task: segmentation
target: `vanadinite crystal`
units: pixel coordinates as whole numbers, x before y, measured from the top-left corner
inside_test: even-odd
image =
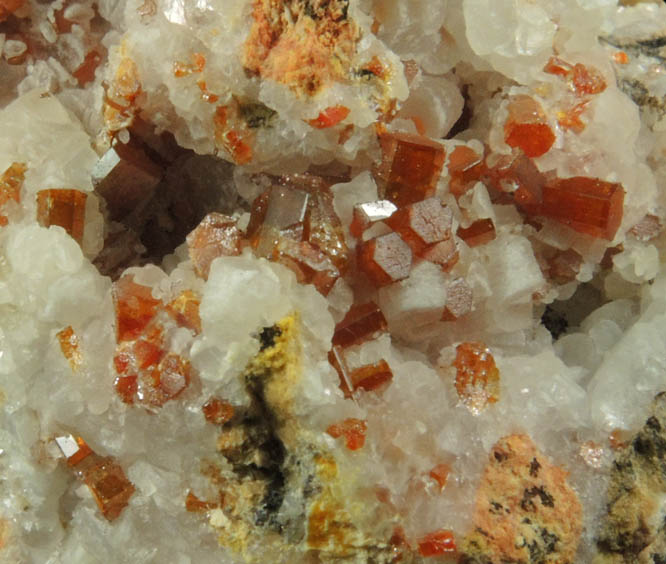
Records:
[[[450,177],[450,192],[458,197],[465,193],[479,178],[483,168],[483,156],[467,146],[462,145],[454,148],[450,154],[447,167]]]
[[[330,425],[326,431],[331,437],[336,438],[344,437],[346,447],[350,450],[357,450],[363,447],[365,443],[365,438],[367,427],[366,421],[355,418],[347,418],[341,422]]]
[[[418,551],[420,555],[426,557],[437,556],[445,554],[451,554],[457,552],[454,535],[450,530],[438,530],[427,535],[418,541]]]
[[[385,133],[380,136],[380,143],[382,147],[383,159],[377,173],[383,184],[385,197],[399,207],[422,200],[433,195],[445,160],[445,151],[443,146],[425,137],[399,133]]]
[[[509,146],[521,148],[527,157],[539,157],[548,151],[555,141],[555,136],[549,125],[545,114],[540,104],[530,96],[524,95],[516,95],[510,99],[508,107],[509,116],[504,128],[505,141]]]
[[[71,189],[50,189],[37,192],[37,218],[40,224],[46,227],[54,225],[62,227],[78,242],[82,243],[85,221],[85,207],[87,196],[84,192]]]
[[[428,198],[428,199],[408,205],[398,210],[386,220],[387,224],[403,238],[409,245],[415,253],[419,254],[427,247],[451,237],[452,213],[450,209],[444,206],[438,198]]]
[[[158,306],[161,304],[160,300],[153,298],[151,288],[135,283],[132,276],[126,275],[119,279],[114,285],[114,295],[116,308],[117,340],[121,342],[137,338],[156,315]]]
[[[384,286],[409,277],[412,261],[412,253],[410,248],[397,233],[390,233],[372,239],[360,245],[358,251],[358,263],[360,268],[374,285],[378,287]]]
[[[219,213],[211,213],[204,218],[194,231],[187,236],[188,251],[194,267],[198,275],[207,280],[212,261],[221,256],[229,256],[240,255],[241,249],[242,233],[238,228],[234,219]]]
[[[343,319],[336,326],[332,341],[334,346],[338,346],[345,347],[360,343],[372,338],[380,332],[387,330],[387,322],[382,312],[376,304],[372,302],[362,304],[353,305]]]
[[[106,519],[112,521],[116,519],[127,505],[135,490],[134,486],[127,478],[121,466],[111,457],[103,457],[93,452],[81,437],[75,438],[71,435],[56,437],[55,441],[75,473],[89,488],[100,510]]]
[[[616,233],[622,220],[624,196],[624,189],[620,184],[607,182],[595,178],[581,177],[574,177],[563,179],[555,179],[546,183],[543,188],[543,201],[541,207],[541,214],[547,217],[569,226],[576,231],[600,238],[612,240]]]
[[[493,356],[490,351],[484,344],[476,342],[467,342],[456,346],[456,358],[453,364],[456,369],[455,387],[459,397],[464,405],[474,414],[478,414],[490,404],[499,401],[499,371],[496,366]]]
[[[388,219],[398,209],[390,200],[378,200],[380,201],[369,202],[355,205],[353,211],[353,219],[350,225],[350,231],[353,236],[360,238],[366,229],[376,222]]]
[[[456,234],[471,247],[482,245],[491,241],[496,237],[495,227],[491,219],[482,219],[474,222],[465,228],[459,227]]]
[[[473,303],[473,294],[472,289],[466,281],[462,278],[456,278],[447,285],[447,296],[445,309],[442,316],[442,320],[447,321],[454,321],[458,319],[471,311]]]
[[[79,345],[79,340],[72,327],[70,325],[56,334],[59,341],[60,347],[65,357],[68,361],[73,371],[77,371],[80,367],[82,363],[82,356]]]

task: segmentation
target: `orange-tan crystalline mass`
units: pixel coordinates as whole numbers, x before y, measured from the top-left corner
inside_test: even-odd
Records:
[[[253,24],[248,38],[245,43],[244,64],[250,71],[290,86],[295,92],[313,95],[334,81],[343,79],[348,71],[359,35],[358,27],[347,18],[347,3],[340,0],[315,2],[304,2],[300,0],[255,0],[253,7]]]
[[[468,564],[478,563],[497,564],[512,562],[527,564],[570,564],[574,562],[581,532],[582,507],[576,494],[567,482],[568,473],[563,469],[552,464],[537,448],[527,435],[515,434],[500,439],[493,447],[478,489],[474,520],[474,531],[464,539],[462,562]]]

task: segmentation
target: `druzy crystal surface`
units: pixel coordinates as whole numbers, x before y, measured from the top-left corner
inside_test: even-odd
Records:
[[[265,563],[652,564],[666,562],[664,408],[666,385],[666,204],[665,3],[646,0],[447,0],[0,0],[0,562],[34,564]]]

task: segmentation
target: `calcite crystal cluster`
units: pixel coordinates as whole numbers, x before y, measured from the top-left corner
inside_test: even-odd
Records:
[[[662,2],[611,0],[0,0],[0,563],[302,563],[657,564],[666,562],[663,501],[666,494],[666,77],[666,7]]]

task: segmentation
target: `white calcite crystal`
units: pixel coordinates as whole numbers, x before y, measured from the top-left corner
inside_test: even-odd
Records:
[[[665,159],[664,3],[605,0],[372,0],[0,0],[0,562],[33,564],[303,562],[646,563],[666,562],[666,532],[658,500],[664,499],[663,394],[666,390]],[[641,466],[635,477],[623,471],[627,460]]]

